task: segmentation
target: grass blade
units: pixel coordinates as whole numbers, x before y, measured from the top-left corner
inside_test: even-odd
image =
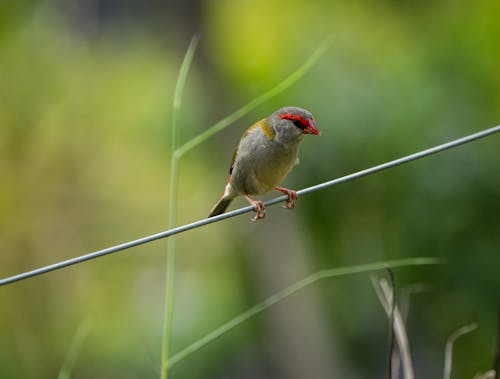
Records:
[[[85,321],[80,324],[75,333],[72,339],[70,346],[66,355],[64,363],[60,370],[58,375],[58,379],[71,379],[71,373],[74,367],[76,361],[81,350],[81,348],[90,330],[90,322]]]
[[[312,274],[278,292],[240,314],[172,356],[169,362],[169,367],[171,367],[187,357],[220,337],[242,323],[297,292],[302,289],[322,279],[368,272],[400,267],[424,265],[432,265],[445,263],[442,259],[436,258],[409,258],[397,260],[378,262],[353,266],[324,270]]]
[[[179,110],[182,103],[182,98],[188,73],[192,62],[198,41],[198,36],[192,38],[185,55],[178,76],[174,94],[172,113],[171,136],[171,157],[170,176],[169,199],[169,228],[174,228],[176,221],[178,189],[178,159],[175,155],[175,151],[177,147],[178,127],[177,119]],[[169,351],[171,338],[173,309],[174,285],[175,257],[175,237],[167,240],[166,276],[165,293],[165,307],[163,329],[162,347],[160,377],[163,379],[168,379],[168,369]]]
[[[460,337],[475,330],[477,328],[477,324],[474,323],[469,325],[464,326],[455,331],[448,339],[446,343],[445,350],[445,356],[444,375],[444,379],[451,379],[452,363],[452,359],[453,347],[456,340]]]

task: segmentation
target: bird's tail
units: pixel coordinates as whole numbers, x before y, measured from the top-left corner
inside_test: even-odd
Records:
[[[223,194],[216,203],[211,210],[208,216],[209,217],[211,217],[219,215],[225,212],[228,207],[234,198],[234,197]]]

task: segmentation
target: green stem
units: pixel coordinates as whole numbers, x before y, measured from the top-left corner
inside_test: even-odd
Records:
[[[172,112],[171,137],[171,156],[169,190],[169,210],[168,225],[169,229],[175,227],[177,211],[178,183],[178,173],[179,159],[175,153],[177,147],[178,129],[177,118],[182,102],[182,97],[188,73],[194,54],[198,40],[198,37],[193,37],[184,57],[177,80],[174,95]],[[161,379],[168,379],[169,354],[172,330],[174,291],[175,251],[175,238],[169,238],[167,242],[165,305],[162,345],[161,366],[160,375]]]
[[[80,324],[75,333],[72,340],[70,347],[68,351],[63,365],[58,375],[58,379],[70,379],[74,367],[84,341],[86,338],[90,330],[90,322],[87,320]]]
[[[162,347],[161,374],[161,379],[167,379],[168,375],[169,355],[171,338],[173,315],[174,285],[175,259],[175,235],[174,238],[168,238],[167,243],[166,282],[165,295],[165,308]],[[170,182],[171,186],[169,199],[170,203],[169,220],[169,228],[175,226],[177,209],[178,169],[178,160],[172,158],[170,168]]]
[[[192,354],[237,326],[250,318],[308,286],[322,279],[386,269],[409,266],[443,264],[444,260],[437,258],[409,258],[397,260],[378,262],[347,267],[344,267],[319,271],[291,285],[269,297],[260,303],[250,308],[180,351],[171,357],[170,362],[170,367]]]

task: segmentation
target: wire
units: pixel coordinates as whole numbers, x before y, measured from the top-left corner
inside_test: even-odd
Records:
[[[248,206],[210,218],[204,219],[155,234],[93,252],[45,266],[5,278],[0,280],[0,286],[5,285],[56,270],[110,254],[161,239],[190,230],[214,223],[240,215],[253,211],[253,206]],[[397,166],[471,142],[478,139],[486,137],[495,133],[500,132],[500,125],[493,127],[425,150],[397,159],[326,182],[297,191],[298,195],[304,195],[329,187],[365,176]],[[273,205],[284,201],[288,198],[284,195],[264,202],[265,206]]]

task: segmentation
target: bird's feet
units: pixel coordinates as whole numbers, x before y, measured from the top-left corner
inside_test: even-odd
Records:
[[[285,203],[284,208],[291,209],[293,209],[298,198],[298,195],[296,191],[287,189],[282,187],[275,187],[275,190],[280,192],[286,195],[288,198]]]
[[[262,201],[255,200],[253,199],[249,196],[248,195],[244,195],[245,199],[254,207],[255,215],[251,220],[255,222],[256,221],[265,217],[265,208],[262,202]]]

